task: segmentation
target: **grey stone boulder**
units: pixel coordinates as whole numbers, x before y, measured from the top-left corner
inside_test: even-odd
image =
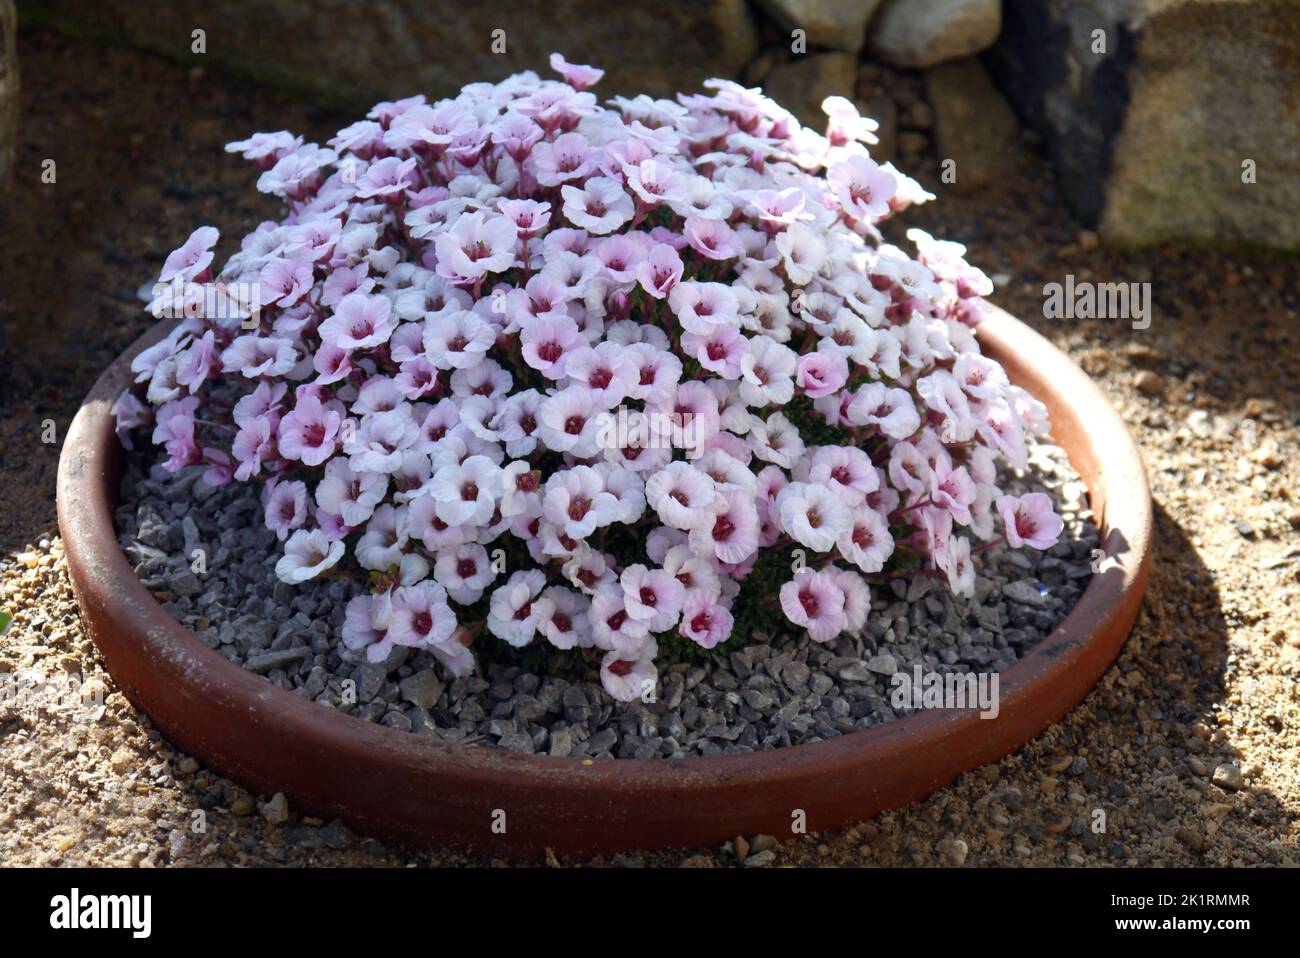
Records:
[[[548,57],[557,50],[571,62],[592,64],[608,71],[595,91],[602,97],[618,93],[670,96],[679,90],[693,92],[710,76],[735,77],[758,50],[758,36],[745,0],[660,0],[654,3],[613,5],[605,0],[520,0],[514,3],[432,3],[427,0],[389,0],[383,3],[361,3],[354,0],[224,0],[218,11],[209,0],[172,0],[164,4],[146,4],[133,0],[107,0],[91,5],[74,0],[44,0],[23,10],[30,23],[148,49],[172,58],[225,69],[284,90],[313,97],[321,104],[353,110],[370,106],[380,99],[424,93],[434,98],[453,95],[466,83],[498,80],[526,68],[549,76]],[[192,52],[193,30],[205,29],[206,53]]]
[[[804,30],[809,45],[853,53],[858,52],[864,44],[867,25],[882,0],[758,0],[758,5],[785,31]]]
[[[837,95],[852,99],[856,78],[856,60],[852,54],[832,52],[796,55],[792,60],[775,64],[763,84],[763,91],[778,103],[796,116],[804,124],[821,133],[825,130],[827,118],[820,105],[827,96]]]
[[[1228,4],[1203,0],[1024,0],[1007,6],[1002,36],[987,58],[993,73],[1018,113],[1042,135],[1068,205],[1087,226],[1098,226],[1104,239],[1129,246],[1168,242],[1234,244],[1300,249],[1300,110],[1296,107],[1300,56],[1300,5],[1291,0],[1240,0]]]
[[[886,0],[873,22],[869,33],[868,50],[880,60],[902,67],[925,68],[978,53],[990,47],[998,37],[1001,21],[1001,0]]]
[[[1018,121],[977,57],[939,65],[926,73],[927,97],[933,109],[936,152],[942,161],[952,159],[955,178],[951,186],[959,192],[975,190],[993,181],[1006,167],[1007,155],[1019,132]]]

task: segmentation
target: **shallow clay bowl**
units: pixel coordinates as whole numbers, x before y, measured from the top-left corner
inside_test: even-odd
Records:
[[[1152,516],[1147,478],[1136,445],[1096,385],[1050,342],[1004,312],[997,311],[978,329],[982,347],[1050,409],[1054,435],[1087,485],[1107,557],[1064,622],[1000,675],[1000,711],[995,719],[981,719],[976,710],[932,710],[826,741],[749,754],[664,760],[589,760],[526,755],[491,747],[449,745],[354,718],[287,692],[220,656],[169,615],[139,582],[115,536],[112,515],[124,460],[109,407],[130,381],[129,360],[165,334],[171,322],[159,323],[104,372],[75,417],[63,447],[58,476],[58,515],[73,584],[86,625],[119,688],[178,746],[255,793],[284,792],[295,809],[326,819],[340,818],[366,833],[415,846],[461,846],[501,853],[551,848],[584,851],[708,845],[738,834],[788,836],[802,816],[810,833],[861,820],[916,800],[969,770],[1017,750],[1079,703],[1116,657],[1140,608],[1151,554]]]

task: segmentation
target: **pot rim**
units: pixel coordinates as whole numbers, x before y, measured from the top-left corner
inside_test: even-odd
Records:
[[[169,331],[175,321],[160,321],[108,367],[87,396],[65,438],[58,470],[58,514],[70,575],[86,626],[121,690],[183,749],[256,793],[284,792],[296,807],[407,844],[491,849],[494,853],[554,848],[587,851],[704,845],[737,834],[784,833],[801,822],[809,833],[861,820],[920,798],[966,771],[1017,750],[1079,703],[1118,655],[1140,607],[1151,557],[1152,515],[1148,481],[1137,445],[1100,390],[1067,356],[1029,327],[997,308],[976,330],[983,350],[1050,409],[1054,435],[1087,485],[1107,557],[1071,611],[1052,633],[999,674],[1000,709],[996,719],[982,719],[975,710],[930,710],[819,742],[736,755],[671,759],[588,759],[531,755],[476,745],[453,745],[349,716],[279,688],[220,655],[168,614],[139,581],[117,540],[112,518],[124,455],[115,435],[110,405],[131,380],[130,360]]]

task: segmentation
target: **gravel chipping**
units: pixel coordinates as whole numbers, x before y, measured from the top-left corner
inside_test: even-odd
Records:
[[[1082,483],[1059,447],[1044,443],[1033,446],[1025,473],[1003,472],[998,485],[1013,495],[1042,490],[1053,497],[1066,523],[1060,543],[1048,551],[994,547],[978,556],[975,596],[956,599],[940,576],[918,576],[873,588],[872,612],[863,631],[820,646],[802,633],[765,637],[741,648],[661,665],[655,702],[618,703],[601,686],[597,669],[574,652],[548,651],[540,675],[509,660],[493,661],[493,648],[480,655],[480,671],[456,679],[427,653],[397,646],[386,661],[373,664],[338,641],[346,604],[363,587],[347,579],[317,580],[295,587],[279,582],[273,571],[281,551],[273,533],[263,526],[258,486],[239,482],[215,489],[201,480],[202,465],[172,475],[153,464],[159,451],[139,443],[127,461],[116,518],[120,541],[141,580],[173,615],[219,653],[281,687],[328,707],[399,730],[438,737],[446,742],[494,746],[521,752],[590,758],[664,758],[742,753],[814,742],[896,719],[915,710],[895,705],[896,674],[994,673],[1004,669],[1051,631],[1071,609],[1089,578],[1098,537]]]

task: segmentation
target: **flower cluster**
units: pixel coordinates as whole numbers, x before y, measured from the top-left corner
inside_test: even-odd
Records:
[[[121,435],[148,424],[171,469],[206,463],[206,480],[262,482],[266,523],[285,544],[275,572],[288,583],[354,571],[371,586],[348,604],[342,642],[379,662],[397,645],[428,650],[456,675],[474,668],[473,641],[485,631],[508,644],[600,650],[604,687],[622,701],[640,695],[655,678],[658,645],[667,635],[711,649],[731,636],[740,604],[771,605],[820,643],[865,625],[872,585],[895,575],[941,574],[959,594],[973,591],[972,554],[996,542],[1048,549],[1063,528],[1045,495],[1003,496],[995,484],[999,459],[1024,467],[1027,437],[1046,432],[1045,409],[980,352],[973,333],[992,285],[956,245],[909,230],[916,257],[885,241],[878,224],[930,196],[897,169],[870,159],[875,124],[840,97],[826,100],[827,133],[810,131],[763,94],[720,79],[674,101],[616,97],[603,107],[588,89],[602,73],[552,56],[559,82],[525,72],[497,84],[470,84],[455,99],[386,101],[321,147],[280,131],[229,145],[261,169],[258,188],[285,201],[287,214],[252,231],[218,272],[213,265],[217,230],[204,226],[166,260],[151,308],[183,317],[169,335],[133,360],[138,387],[115,405]],[[756,595],[745,580],[770,556],[779,556],[783,582]]]

